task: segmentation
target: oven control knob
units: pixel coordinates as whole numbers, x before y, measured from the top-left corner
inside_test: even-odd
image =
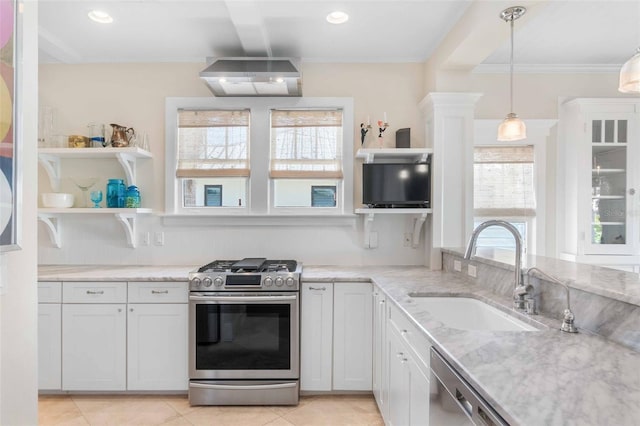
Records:
[[[213,281],[214,285],[217,287],[218,287],[222,286],[224,282],[222,278],[223,277],[217,276]]]
[[[273,279],[270,277],[266,277],[264,281],[264,286],[269,287],[273,285]]]
[[[294,286],[295,282],[296,281],[292,278],[294,277],[287,277],[285,281],[287,286],[292,287],[290,286]]]
[[[203,280],[203,285],[206,287],[210,287],[212,284],[212,279],[209,277],[205,277]]]
[[[277,277],[275,280],[275,285],[279,287],[281,287],[284,283],[284,281],[282,277]]]
[[[197,277],[194,277],[191,282],[193,287],[199,287],[201,284],[201,279]]]

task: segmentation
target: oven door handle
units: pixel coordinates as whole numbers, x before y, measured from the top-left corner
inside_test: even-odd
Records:
[[[266,301],[287,301],[296,300],[298,296],[296,295],[270,296],[203,296],[195,294],[189,295],[189,300],[194,301],[228,302],[231,301],[249,302]]]
[[[191,382],[188,386],[195,388],[207,389],[228,390],[255,390],[276,389],[280,389],[296,387],[298,383],[265,384],[267,385],[230,385],[208,384],[204,384]]]

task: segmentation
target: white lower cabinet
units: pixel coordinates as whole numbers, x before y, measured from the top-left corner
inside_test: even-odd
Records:
[[[188,290],[186,282],[38,282],[39,302],[39,390],[86,391],[186,391],[188,387]]]
[[[188,304],[128,304],[127,311],[127,390],[188,390],[188,383],[187,338],[188,332]]]
[[[126,304],[62,304],[62,340],[63,344],[62,357],[62,390],[95,391],[117,391],[126,389]]]
[[[303,283],[301,290],[301,331],[300,335],[301,343],[301,370],[300,385],[302,391],[332,391],[333,325],[333,283]]]
[[[334,320],[333,329],[334,341],[333,390],[372,391],[372,285],[368,282],[349,282],[347,283],[336,283],[334,287]]]
[[[380,369],[380,374],[388,374],[388,396],[386,402],[387,406],[378,404],[386,423],[391,426],[425,426],[429,424],[430,372],[428,358],[430,346],[427,340],[413,324],[400,311],[396,306],[390,305],[386,311],[387,317],[386,327],[387,371],[385,372],[383,366],[375,366]]]
[[[372,295],[371,284],[367,282],[303,282],[301,291],[301,391],[359,390],[369,392],[372,388]]]
[[[62,385],[61,367],[62,345],[61,331],[62,324],[61,320],[62,286],[62,282],[38,282],[38,388],[45,390],[60,390]]]
[[[373,365],[372,388],[375,400],[383,417],[387,418],[388,400],[388,393],[389,381],[387,355],[388,351],[386,333],[386,322],[387,318],[386,311],[386,297],[379,288],[374,287],[373,292],[373,348],[372,359]]]

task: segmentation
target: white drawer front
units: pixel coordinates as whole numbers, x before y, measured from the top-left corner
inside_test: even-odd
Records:
[[[389,306],[389,322],[396,330],[413,351],[424,365],[428,372],[430,361],[429,355],[431,345],[428,339],[424,334],[395,304],[391,303]]]
[[[38,303],[62,303],[62,282],[43,282],[38,282]]]
[[[188,303],[188,282],[128,282],[128,303]]]
[[[127,299],[127,282],[65,282],[63,285],[63,303],[126,303]]]

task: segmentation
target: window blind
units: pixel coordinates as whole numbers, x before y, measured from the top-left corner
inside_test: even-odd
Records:
[[[474,216],[524,216],[531,217],[535,216],[534,165],[534,146],[488,146],[474,148]]]
[[[180,109],[178,113],[178,155],[176,171],[176,176],[180,178],[249,176],[250,172],[248,151],[250,110],[190,110]]]
[[[271,145],[270,178],[328,178],[339,179],[343,177],[342,168],[342,110],[271,110]]]

